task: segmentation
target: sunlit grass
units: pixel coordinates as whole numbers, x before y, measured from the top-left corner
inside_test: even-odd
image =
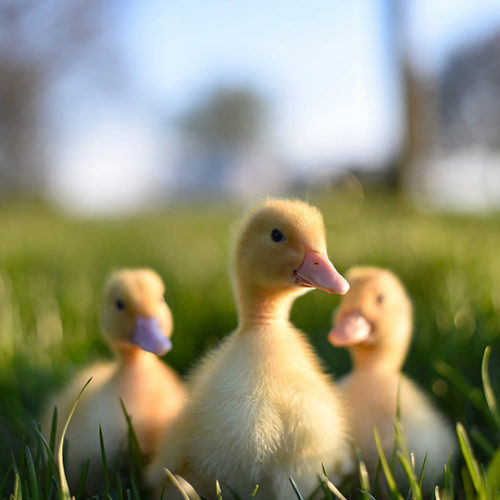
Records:
[[[34,427],[48,395],[62,385],[81,367],[99,357],[110,357],[100,334],[99,304],[102,281],[111,269],[123,266],[150,266],[158,271],[167,285],[166,298],[174,314],[174,348],[165,360],[185,374],[200,354],[237,326],[228,270],[230,228],[241,212],[241,206],[216,205],[199,207],[173,207],[163,212],[129,219],[73,220],[57,215],[42,207],[0,206],[0,440],[3,444],[0,456],[0,498],[28,498],[22,493],[37,488],[38,473],[52,468],[52,457],[42,458],[44,447],[29,455],[25,444],[37,439]],[[453,425],[461,422],[466,450],[470,448],[486,482],[486,492],[499,488],[500,433],[495,395],[500,393],[500,373],[493,368],[486,374],[481,362],[485,345],[492,345],[485,358],[491,368],[500,365],[500,215],[475,217],[437,216],[418,213],[403,201],[385,193],[371,193],[361,205],[359,198],[342,197],[339,202],[326,196],[310,198],[324,212],[330,257],[340,272],[357,263],[387,266],[399,274],[415,304],[415,337],[404,371],[431,395]],[[347,353],[331,347],[325,339],[339,298],[315,291],[297,301],[292,312],[292,321],[307,333],[330,371],[339,376],[350,368]],[[465,461],[459,461],[445,478],[453,485],[439,484],[439,498],[445,498],[448,491],[478,493]],[[14,467],[11,452],[17,457]]]

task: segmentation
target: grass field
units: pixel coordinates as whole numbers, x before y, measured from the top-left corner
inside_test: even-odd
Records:
[[[86,363],[110,355],[99,334],[99,304],[102,281],[111,269],[123,266],[148,266],[157,270],[166,282],[166,299],[174,314],[174,348],[165,360],[184,375],[202,353],[237,326],[228,269],[230,228],[241,212],[241,207],[228,205],[177,206],[152,214],[127,219],[75,220],[58,215],[39,205],[0,204],[0,486],[0,498],[9,498],[13,488],[12,453],[19,458],[23,452],[23,435],[29,440],[44,401]],[[404,371],[424,388],[453,423],[461,422],[471,437],[476,455],[484,467],[492,459],[489,451],[479,443],[481,436],[496,449],[500,443],[500,431],[487,407],[482,391],[481,360],[486,345],[493,347],[489,367],[494,394],[500,394],[500,216],[435,216],[418,212],[404,201],[389,193],[368,193],[362,203],[359,197],[325,195],[310,199],[322,209],[327,227],[329,256],[341,272],[356,264],[377,264],[394,270],[405,283],[415,307],[415,335]],[[336,376],[349,371],[349,356],[327,344],[326,337],[338,298],[315,290],[297,301],[292,312],[293,323],[306,332],[327,367]],[[462,480],[462,459],[455,466],[455,493],[469,484]]]

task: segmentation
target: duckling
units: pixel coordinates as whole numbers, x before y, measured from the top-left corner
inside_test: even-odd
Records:
[[[83,395],[70,423],[66,436],[68,443],[66,466],[70,485],[77,485],[82,465],[90,458],[90,465],[87,484],[90,489],[99,485],[101,470],[101,455],[99,437],[99,425],[102,429],[108,464],[113,464],[120,452],[126,449],[128,429],[120,402],[120,397],[131,419],[141,450],[146,456],[151,455],[167,425],[178,413],[184,401],[185,390],[177,374],[157,357],[163,355],[171,349],[172,315],[163,297],[164,286],[160,277],[150,269],[124,269],[112,273],[105,286],[102,313],[102,332],[115,354],[116,361],[95,364],[83,370],[49,406],[44,419],[46,433],[50,426],[50,417],[54,406],[58,407],[59,419],[64,421],[82,387],[89,378],[94,377]]]
[[[191,377],[188,401],[149,471],[150,480],[160,486],[165,477],[163,466],[187,479],[203,497],[214,498],[216,478],[224,486],[244,498],[259,484],[259,498],[279,500],[290,499],[294,494],[289,481],[292,476],[305,496],[317,487],[322,462],[333,479],[349,470],[352,462],[346,428],[347,424],[341,395],[323,368],[305,337],[289,321],[289,311],[296,298],[314,287],[331,293],[344,294],[349,286],[328,259],[322,215],[317,209],[301,201],[269,200],[255,207],[245,218],[233,251],[234,284],[239,320],[238,328],[200,362]]]
[[[424,487],[432,487],[441,474],[450,454],[454,453],[456,444],[452,430],[444,418],[434,407],[426,395],[410,380],[400,373],[410,344],[413,320],[411,303],[401,283],[395,275],[387,270],[375,267],[355,267],[348,271],[347,276],[351,286],[349,293],[343,298],[335,316],[335,327],[329,332],[328,339],[333,345],[348,347],[353,363],[353,371],[340,381],[340,385],[352,410],[351,425],[355,441],[370,472],[375,472],[379,458],[373,435],[374,426],[378,429],[386,458],[390,460],[393,452],[394,440],[394,426],[398,402],[399,389],[400,421],[409,451],[415,454],[416,470],[420,471],[424,457],[428,453],[424,473]],[[399,484],[405,484],[403,469],[398,467],[396,471],[396,478]]]

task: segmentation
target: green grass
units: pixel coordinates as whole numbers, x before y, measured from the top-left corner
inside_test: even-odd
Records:
[[[157,213],[127,219],[75,220],[55,214],[43,206],[0,204],[0,444],[0,498],[22,498],[14,493],[35,490],[46,472],[43,446],[30,455],[25,443],[36,441],[35,423],[48,396],[63,385],[80,367],[109,353],[99,334],[100,291],[105,276],[111,269],[123,266],[151,266],[166,280],[166,299],[174,314],[174,348],[166,359],[176,369],[185,374],[201,354],[237,326],[228,269],[230,229],[243,207],[228,205],[176,206]],[[486,494],[500,484],[499,457],[500,432],[497,408],[490,405],[500,390],[500,215],[478,217],[462,216],[435,216],[418,212],[402,200],[388,193],[369,193],[364,200],[358,195],[312,196],[310,200],[322,209],[326,221],[330,257],[340,272],[355,264],[375,264],[393,269],[405,283],[415,306],[415,335],[404,371],[431,395],[452,423],[460,422],[465,450],[470,450],[475,461],[459,460],[449,473],[456,494],[466,489],[475,492],[477,476],[469,464],[477,464],[480,479],[487,476]],[[304,330],[332,373],[341,375],[349,370],[348,354],[329,345],[326,338],[338,297],[315,291],[298,300],[292,312],[292,322]],[[483,392],[482,357],[486,345],[490,345],[487,398]],[[440,498],[446,498],[446,489],[440,489]]]

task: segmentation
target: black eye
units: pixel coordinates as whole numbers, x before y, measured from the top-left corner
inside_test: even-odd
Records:
[[[117,299],[115,303],[117,310],[121,311],[125,310],[125,304],[122,299]]]
[[[385,300],[385,295],[381,293],[381,294],[378,295],[376,299],[377,304],[382,304]]]
[[[278,229],[273,229],[271,232],[271,239],[275,242],[281,242],[286,241],[286,238],[284,234]]]

